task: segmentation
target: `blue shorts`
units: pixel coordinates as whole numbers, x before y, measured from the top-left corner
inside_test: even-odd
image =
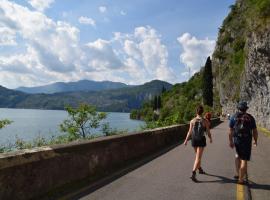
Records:
[[[238,156],[241,160],[245,160],[249,161],[251,156],[252,142],[252,138],[234,138],[234,141],[236,152],[238,155]]]

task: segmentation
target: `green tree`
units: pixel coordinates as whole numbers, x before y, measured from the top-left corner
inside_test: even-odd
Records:
[[[158,108],[158,96],[156,96],[154,97],[153,110],[157,110]]]
[[[161,98],[160,94],[157,98],[157,109],[160,109],[161,107]]]
[[[212,63],[210,57],[208,57],[205,65],[203,73],[202,88],[203,103],[211,107],[213,106],[213,82],[212,67]]]
[[[69,118],[69,119],[64,120],[62,124],[60,124],[60,131],[69,133],[70,137],[73,138],[77,138],[81,137],[85,138],[86,136],[91,134],[91,129],[99,128],[101,120],[105,119],[107,114],[102,112],[100,113],[97,112],[95,107],[87,104],[80,104],[78,108],[73,108],[70,106],[68,106],[64,109],[68,112]]]
[[[166,92],[166,89],[163,84],[161,93],[164,94],[162,93]]]
[[[4,120],[0,120],[0,129],[4,128],[5,126],[10,124],[13,122],[7,119],[2,119]]]

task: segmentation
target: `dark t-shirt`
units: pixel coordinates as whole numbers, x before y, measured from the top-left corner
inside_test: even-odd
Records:
[[[230,128],[234,128],[234,126],[236,122],[236,116],[240,113],[237,113],[231,117],[229,122],[229,126]],[[248,114],[249,115],[251,119],[250,128],[252,130],[257,128],[256,125],[256,123],[254,117],[252,115]]]

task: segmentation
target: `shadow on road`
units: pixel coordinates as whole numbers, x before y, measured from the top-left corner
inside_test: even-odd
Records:
[[[250,180],[249,181],[249,185],[250,189],[266,190],[269,190],[270,192],[270,185],[266,184],[258,184]]]
[[[183,141],[180,142],[157,152],[153,153],[149,155],[143,159],[138,159],[128,166],[126,166],[110,175],[101,179],[102,180],[97,181],[92,184],[90,184],[82,189],[78,191],[72,191],[71,194],[64,194],[66,195],[58,198],[56,199],[67,200],[77,200],[83,197],[92,193],[102,187],[110,183],[136,169],[140,167],[162,155],[165,154],[183,143]]]
[[[237,181],[234,179],[228,178],[223,176],[217,175],[207,173],[204,175],[218,178],[217,180],[207,181],[202,181],[198,180],[198,183],[224,183],[222,184],[231,183],[235,183],[236,185]]]

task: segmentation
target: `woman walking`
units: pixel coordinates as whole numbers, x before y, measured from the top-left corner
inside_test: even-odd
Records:
[[[205,132],[207,132],[207,134],[210,140],[210,143],[212,143],[212,139],[210,131],[210,124],[202,117],[203,111],[204,113],[203,106],[202,107],[201,105],[197,107],[196,112],[196,117],[191,120],[189,130],[185,139],[184,144],[187,145],[187,141],[191,136],[191,143],[194,148],[196,156],[195,158],[191,179],[195,182],[197,182],[196,175],[196,170],[198,170],[200,175],[201,174],[205,174],[205,173],[201,166],[201,161],[203,152],[206,145],[206,141]]]

